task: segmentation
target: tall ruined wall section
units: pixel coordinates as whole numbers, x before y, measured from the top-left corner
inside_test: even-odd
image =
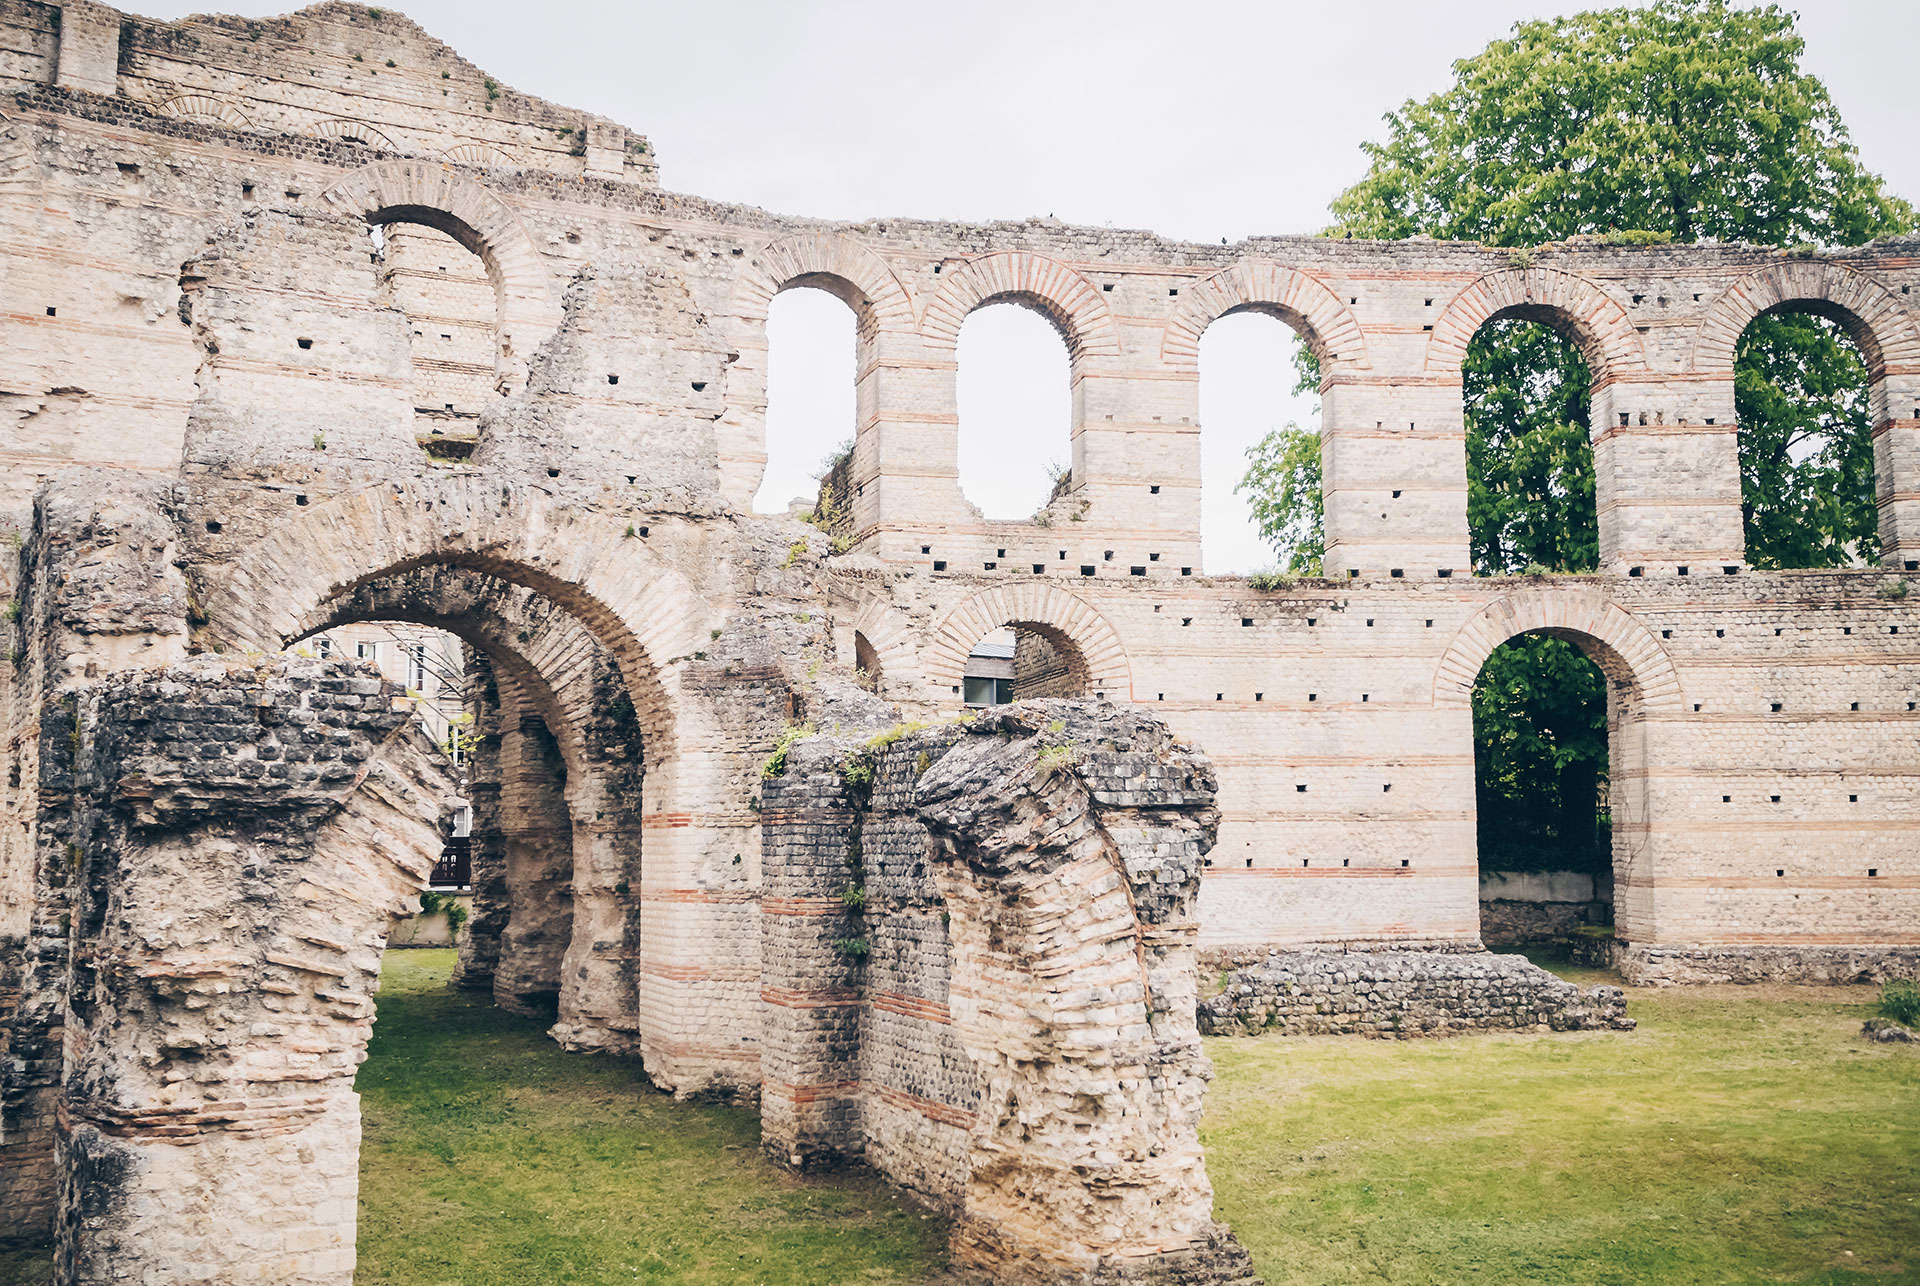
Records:
[[[859,1157],[953,1212],[956,1262],[1007,1283],[1250,1282],[1248,1258],[1213,1216],[1196,1124],[1210,1070],[1196,1030],[1196,893],[1214,822],[1210,765],[1149,716],[1099,704],[1040,700],[933,729],[801,741],[774,763],[762,799],[768,845],[762,981],[767,996],[762,1131],[769,1152],[796,1166]]]
[[[1063,225],[804,221],[659,191],[647,152],[558,137],[578,115],[492,85],[396,15],[332,4],[263,24],[221,18],[163,25],[13,0],[0,11],[13,104],[0,131],[8,306],[0,362],[13,522],[27,526],[31,489],[76,461],[181,477],[182,548],[206,638],[271,649],[319,627],[328,601],[369,579],[438,559],[546,593],[615,659],[651,739],[641,810],[657,818],[642,904],[620,910],[608,877],[601,915],[658,924],[661,959],[622,966],[658,980],[650,1013],[713,1017],[669,1044],[691,1068],[749,1067],[737,1028],[753,994],[750,963],[719,945],[754,937],[758,841],[752,777],[780,722],[805,713],[807,675],[845,676],[861,655],[882,699],[903,716],[952,711],[967,650],[985,629],[1018,623],[1050,641],[1082,695],[1143,702],[1217,755],[1223,820],[1202,917],[1209,944],[1470,943],[1475,933],[1470,724],[1463,693],[1485,652],[1514,631],[1558,629],[1597,656],[1613,678],[1621,929],[1633,942],[1783,948],[1915,945],[1916,623],[1906,589],[1920,565],[1919,244],[1899,240],[1811,258],[1746,246],[1558,244],[1522,254],[1463,244],[1265,237],[1222,248]],[[1731,354],[1746,319],[1784,305],[1839,317],[1863,344],[1871,378],[1886,571],[1757,574],[1741,553]],[[1591,577],[1488,581],[1468,575],[1459,359],[1478,326],[1500,315],[1546,319],[1580,340],[1592,367],[1603,572]],[[1238,309],[1273,313],[1299,329],[1322,357],[1328,563],[1336,578],[1275,593],[1198,575],[1198,337],[1213,318]],[[958,493],[953,345],[971,308],[1006,298],[1040,310],[1067,336],[1075,385],[1073,487],[1037,522],[987,522]],[[764,466],[765,312],[772,295],[794,283],[832,289],[857,315],[861,349],[848,556],[783,521],[743,515]],[[496,295],[494,393],[465,462],[421,450],[410,319],[381,266],[377,228],[412,220],[475,250]],[[304,129],[304,112],[370,129]]]
[[[1896,241],[1815,257],[1741,246],[1554,245],[1519,254],[1466,244],[1275,237],[1216,247],[1058,224],[823,223],[662,192],[639,140],[589,116],[513,94],[392,13],[328,4],[279,20],[152,23],[93,6],[0,2],[0,192],[5,518],[27,541],[80,556],[60,643],[23,633],[6,748],[31,784],[45,696],[71,677],[147,664],[147,646],[276,649],[374,609],[456,624],[501,673],[500,746],[537,722],[555,742],[497,764],[496,817],[540,774],[546,835],[569,848],[572,917],[555,1031],[573,1045],[638,1049],[665,1085],[753,1087],[759,1081],[760,765],[786,722],[857,725],[954,713],[966,654],[984,631],[1011,623],[1048,642],[1047,670],[1082,697],[1139,702],[1215,755],[1221,825],[1201,899],[1202,940],[1220,950],[1284,944],[1472,945],[1477,935],[1469,687],[1486,653],[1514,632],[1554,630],[1586,647],[1611,677],[1619,928],[1633,947],[1768,951],[1782,971],[1920,947],[1916,574],[1920,574],[1920,242]],[[1885,569],[1759,574],[1743,560],[1731,370],[1744,322],[1778,306],[1806,306],[1843,320],[1869,358]],[[1596,377],[1593,416],[1604,571],[1592,576],[1481,580],[1468,574],[1459,360],[1479,325],[1501,315],[1546,319],[1580,340]],[[1329,579],[1267,592],[1199,574],[1198,338],[1212,319],[1238,309],[1271,313],[1299,329],[1322,359]],[[1072,486],[1035,522],[986,521],[958,492],[954,344],[971,309],[1000,299],[1037,308],[1066,336],[1075,384]],[[857,315],[860,357],[845,555],[816,530],[743,512],[764,468],[765,314],[772,296],[796,283],[833,290]],[[437,340],[394,283],[380,230],[414,224],[473,252],[494,297],[491,390],[465,457],[423,444],[420,343]],[[33,511],[34,492],[76,464],[125,477],[100,496],[164,490],[162,528],[100,543],[114,505],[69,530]],[[1,933],[23,942],[38,908],[32,788],[8,795]],[[139,544],[153,554],[177,623],[157,634],[89,620],[141,599],[84,552]],[[644,764],[617,764],[591,743],[595,695],[630,702]],[[418,584],[377,603],[362,592],[428,569],[488,580],[478,613]],[[528,996],[546,993],[552,953],[525,959]],[[16,600],[30,621],[57,610],[24,581]],[[503,889],[535,866],[501,856]]]
[[[566,1046],[635,1053],[663,1087],[763,1095],[770,1139],[806,1159],[860,1153],[961,1211],[965,1255],[1027,1268],[1037,1227],[1057,1224],[1083,1266],[1152,1243],[1230,1281],[1239,1262],[1210,1229],[1190,1127],[1205,1072],[1192,1037],[1191,952],[1322,946],[1473,948],[1478,940],[1470,685],[1494,646],[1530,630],[1573,640],[1608,674],[1618,932],[1629,977],[1855,976],[1911,966],[1920,926],[1920,240],[1811,255],[1744,246],[1482,245],[1263,237],[1219,248],[1062,224],[802,220],[661,191],[649,143],[616,124],[517,94],[391,12],[329,2],[282,19],[149,22],[92,4],[0,0],[0,524],[22,556],[12,574],[0,860],[0,1182],[9,1228],[46,1225],[59,1123],[112,1115],[61,1097],[98,1070],[144,1112],[138,1077],[70,1002],[139,1003],[136,967],[104,980],[70,972],[77,948],[119,960],[62,821],[84,802],[71,765],[100,691],[139,691],[169,664],[252,663],[339,624],[390,618],[453,630],[485,665],[473,802],[500,842],[477,844],[482,894],[461,981],[552,1021]],[[1847,326],[1867,356],[1884,566],[1833,572],[1756,572],[1743,553],[1732,361],[1746,323],[1778,307],[1814,310]],[[1502,316],[1547,321],[1579,342],[1590,367],[1602,569],[1594,575],[1478,579],[1469,573],[1460,360],[1479,327]],[[1328,578],[1268,589],[1199,574],[1199,337],[1216,317],[1250,309],[1286,320],[1320,357]],[[957,486],[956,338],[972,309],[1002,300],[1037,309],[1066,338],[1073,380],[1071,485],[1030,522],[986,520]],[[796,284],[831,290],[857,318],[856,440],[829,531],[746,511],[765,468],[766,316],[771,298]],[[796,749],[796,778],[766,790],[762,765],[800,729],[856,731],[958,715],[970,648],[1005,625],[1039,691],[1092,701],[1101,753],[1068,773],[1022,714],[997,716],[1006,739],[928,730],[876,757],[866,787]],[[1110,1071],[1169,1129],[1150,1165],[1121,1186],[1163,1198],[1117,1228],[1081,1202],[1071,1113],[1013,1148],[995,1106],[1018,1092],[1049,1102]],[[1057,1067],[994,1052],[1031,1046],[1035,959],[1111,980],[1125,1013],[1057,1013],[1079,1045]],[[1158,727],[1210,750],[1209,789],[1164,797],[1107,780],[1123,722],[1153,747],[1149,767],[1185,762]],[[1108,1057],[1177,1068],[1157,1085],[1098,1063]],[[1081,948],[1005,907],[1047,905]],[[1136,868],[1134,844],[1164,829],[1166,866]],[[124,1253],[73,1232],[71,1265]],[[431,298],[438,265],[460,262],[443,316]]]
[[[74,708],[70,827],[63,837],[76,881],[66,1002],[68,1032],[56,1148],[62,1193],[57,1255],[62,1282],[233,1278],[272,1265],[276,1281],[340,1281],[353,1270],[360,1116],[352,1084],[372,1023],[380,954],[392,926],[408,912],[440,850],[440,818],[453,783],[391,687],[349,662],[285,661],[234,667],[209,659],[115,678],[58,706]]]

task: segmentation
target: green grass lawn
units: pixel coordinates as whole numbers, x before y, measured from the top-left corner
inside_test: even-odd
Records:
[[[1240,1233],[1268,1284],[1427,1283],[1920,1283],[1920,1054],[1911,1046],[1872,1046],[1858,1037],[1872,988],[1724,988],[1629,992],[1638,1031],[1401,1042],[1279,1037],[1208,1042],[1218,1070],[1203,1129],[1219,1212]],[[1584,983],[1598,975],[1560,970]]]
[[[649,1088],[636,1061],[566,1054],[544,1036],[543,1024],[495,1010],[484,997],[445,989],[453,952],[411,949],[387,954],[370,1054],[358,1077],[364,1111],[358,1286],[457,1286],[756,1283],[808,1286],[921,1281],[945,1263],[946,1225],[870,1177],[801,1178],[786,1174],[761,1156],[757,1116],[738,1109],[675,1102]]]
[[[1920,1050],[1859,1040],[1871,990],[1768,987],[1629,993],[1639,1031],[1396,1042],[1275,1036],[1207,1042],[1218,1069],[1203,1129],[1220,1212],[1245,1240],[1269,1286],[1493,1284],[1920,1283]],[[532,1023],[445,988],[450,951],[398,951],[388,954],[372,1051],[359,1077],[364,1113],[359,1286],[494,1286],[509,1283],[921,1283],[941,1273],[947,1227],[869,1177],[790,1177],[760,1157],[757,1120],[746,1111],[674,1102],[650,1089],[632,1062],[564,1054]],[[0,1281],[45,1281],[43,1263],[0,1253]]]

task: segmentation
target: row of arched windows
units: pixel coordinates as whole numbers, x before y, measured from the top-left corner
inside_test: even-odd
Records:
[[[958,346],[959,477],[962,493],[990,519],[1020,520],[1045,506],[1070,461],[1071,371],[1067,346],[1054,326],[1032,308],[1004,301],[977,308],[963,323]],[[1202,343],[1202,480],[1208,502],[1201,521],[1209,573],[1248,572],[1273,561],[1235,488],[1247,469],[1247,451],[1269,431],[1293,421],[1308,423],[1317,413],[1314,395],[1295,393],[1294,334],[1280,320],[1252,312],[1223,316],[1206,330]],[[847,445],[854,420],[855,317],[849,307],[822,289],[799,287],[782,291],[769,307],[766,432],[769,461],[753,506],[758,512],[785,512],[796,503],[811,507],[824,462]]]
[[[1866,359],[1828,305],[1787,306],[1753,319],[1741,338],[1736,375],[1748,559],[1758,567],[1869,566],[1880,555]],[[1592,377],[1578,343],[1538,320],[1496,313],[1474,333],[1462,365],[1468,434],[1469,524],[1476,572],[1590,571],[1599,559],[1588,405]],[[990,519],[1031,518],[1056,492],[1071,461],[1072,373],[1066,341],[1046,316],[1020,302],[990,301],[966,315],[957,344],[958,462],[961,492]],[[1299,388],[1298,338],[1287,323],[1266,312],[1238,311],[1214,319],[1199,341],[1203,568],[1212,575],[1250,572],[1273,561],[1240,486],[1254,444],[1288,424],[1318,429],[1317,396]],[[401,221],[373,231],[384,288],[409,319],[418,432],[430,455],[458,459],[471,450],[479,409],[498,393],[493,365],[494,291],[480,258],[442,231]],[[850,443],[855,419],[856,318],[844,299],[804,282],[775,294],[767,315],[767,466],[753,506],[761,512],[784,512],[797,500],[811,507],[824,463]],[[1793,354],[1823,343],[1840,354],[1815,381],[1790,368]]]
[[[1843,325],[1811,312],[1757,317],[1742,340],[1740,441],[1749,559],[1761,567],[1866,566],[1877,561],[1878,543],[1866,362]],[[1578,572],[1598,565],[1598,536],[1589,417],[1590,373],[1578,343],[1539,321],[1497,315],[1476,332],[1463,365],[1468,432],[1469,508],[1474,569],[1484,575],[1538,568]],[[958,347],[959,476],[962,493],[990,519],[1029,518],[1047,503],[1070,458],[1071,372],[1066,343],[1044,317],[1019,303],[999,302],[977,308],[962,325]],[[1223,316],[1207,327],[1201,341],[1202,544],[1208,574],[1245,573],[1274,561],[1239,487],[1248,466],[1247,452],[1267,434],[1289,424],[1318,429],[1317,396],[1298,387],[1297,337],[1283,320],[1248,310]],[[798,287],[777,294],[768,313],[767,468],[754,507],[763,513],[811,504],[824,461],[849,444],[854,417],[855,318],[849,307],[823,290]],[[1760,331],[1795,327],[1841,350],[1841,381],[1812,387],[1751,357]]]

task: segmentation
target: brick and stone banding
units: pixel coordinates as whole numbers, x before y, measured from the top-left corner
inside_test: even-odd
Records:
[[[282,18],[151,21],[85,1],[0,0],[0,222],[9,304],[0,317],[0,522],[11,538],[0,843],[0,1237],[69,1226],[81,1186],[55,1146],[91,1058],[130,1058],[70,1005],[96,854],[71,828],[99,787],[83,770],[103,694],[208,660],[270,674],[318,631],[387,618],[457,633],[476,676],[474,911],[457,981],[543,1018],[566,1047],[635,1055],[662,1088],[758,1100],[786,1160],[864,1159],[963,1219],[968,1254],[1012,1272],[1035,1238],[1027,1215],[971,1191],[994,1081],[969,970],[1013,969],[974,950],[982,884],[1028,876],[973,861],[974,824],[919,799],[920,766],[972,734],[924,729],[879,756],[863,798],[802,748],[784,787],[761,777],[782,730],[809,725],[850,746],[889,726],[958,716],[965,657],[985,630],[1011,624],[1034,695],[1080,698],[1208,752],[1216,822],[1173,916],[1164,978],[1191,947],[1238,968],[1277,952],[1474,955],[1482,948],[1469,689],[1490,651],[1520,632],[1571,640],[1608,675],[1615,939],[1568,938],[1638,982],[1849,981],[1911,973],[1920,944],[1920,335],[1920,238],[1815,254],[1736,244],[1627,246],[1580,239],[1531,249],[1266,235],[1218,246],[1048,221],[810,220],[663,190],[651,141],[615,122],[516,92],[395,12],[331,0]],[[1758,572],[1743,550],[1732,356],[1749,321],[1773,309],[1812,309],[1845,325],[1867,356],[1882,566]],[[1503,316],[1545,320],[1577,338],[1589,361],[1601,568],[1586,576],[1471,576],[1460,358],[1480,327]],[[1320,355],[1328,577],[1270,586],[1203,574],[1199,337],[1236,310],[1280,318]],[[1069,485],[1030,521],[986,520],[958,487],[957,335],[974,307],[1004,299],[1042,313],[1067,342],[1074,392]],[[817,526],[748,511],[766,465],[767,306],[784,289],[830,291],[856,318],[855,448],[830,475],[845,503]],[[137,1096],[81,1113],[108,1156],[129,1137],[233,1141],[262,1096],[239,1088],[172,1116]],[[190,830],[257,825],[253,791],[319,791],[320,761],[247,755],[260,774],[206,795]],[[1196,1281],[1234,1280],[1235,1251],[1171,1212],[1153,1258]],[[316,1219],[343,1238],[345,1225],[289,1205],[191,1224],[235,1245]],[[1062,1254],[1107,1254],[1058,1189]],[[308,980],[328,957],[307,942],[260,965]],[[1047,870],[1089,915],[1114,889]],[[1138,809],[1077,774],[1097,820]],[[1487,1014],[1541,1013],[1518,979]],[[183,1265],[225,1249],[155,1240]],[[1046,1158],[1013,1152],[1009,1172],[1044,1176]],[[257,745],[244,719],[210,747]],[[1147,1025],[1183,1061],[1187,1037]]]

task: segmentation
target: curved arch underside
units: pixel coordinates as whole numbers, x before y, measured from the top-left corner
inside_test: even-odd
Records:
[[[1629,683],[1644,711],[1675,715],[1684,709],[1684,696],[1678,675],[1664,649],[1645,626],[1600,593],[1576,586],[1522,590],[1503,596],[1485,606],[1458,630],[1436,666],[1433,699],[1436,708],[1470,706],[1472,688],[1486,660],[1499,645],[1523,633],[1539,632],[1569,639],[1589,654],[1615,684]]]

